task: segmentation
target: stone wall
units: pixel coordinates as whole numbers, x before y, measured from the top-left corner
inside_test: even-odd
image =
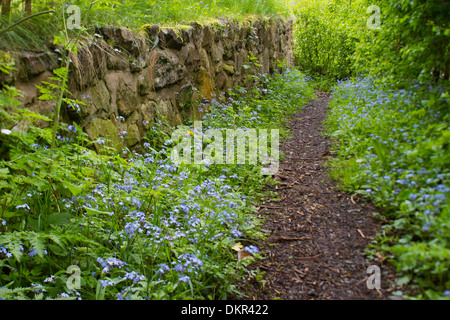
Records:
[[[183,117],[196,118],[202,116],[196,106],[204,99],[210,99],[215,95],[218,99],[228,89],[236,85],[248,86],[248,73],[273,73],[281,60],[288,66],[293,64],[292,41],[292,22],[275,18],[238,22],[221,21],[203,26],[197,23],[176,29],[162,29],[156,25],[143,27],[144,32],[138,35],[125,28],[103,27],[89,40],[84,41],[73,61],[69,79],[69,89],[75,98],[84,102],[85,106],[64,106],[62,112],[63,122],[75,121],[81,125],[93,140],[100,136],[117,136],[118,132],[127,131],[124,140],[129,147],[137,144],[156,120],[165,118],[173,125],[182,124]],[[52,54],[40,52],[22,52],[15,55],[17,69],[7,81],[25,93],[22,100],[26,108],[48,115],[54,111],[54,102],[38,100],[36,85],[48,80],[58,62],[58,51],[51,47]],[[251,64],[249,55],[253,55],[260,67]]]

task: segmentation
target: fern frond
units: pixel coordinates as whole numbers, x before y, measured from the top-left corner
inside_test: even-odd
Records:
[[[58,245],[63,249],[65,249],[67,244],[61,237],[55,234],[51,233],[49,234],[44,234],[42,235],[51,240]]]
[[[34,232],[30,232],[28,237],[27,238],[27,239],[30,243],[33,249],[35,249],[38,255],[42,258],[43,258],[45,253],[43,252],[46,250],[46,246],[44,237],[40,234]]]

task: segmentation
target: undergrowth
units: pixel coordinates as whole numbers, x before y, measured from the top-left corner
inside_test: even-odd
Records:
[[[124,149],[120,153],[109,147],[106,138],[91,142],[77,124],[60,124],[55,148],[50,148],[52,134],[51,129],[41,129],[31,126],[28,131],[20,132],[3,129],[0,135],[3,150],[0,168],[0,298],[5,299],[224,299],[237,293],[233,282],[246,273],[246,265],[259,256],[258,249],[251,243],[262,235],[258,230],[259,219],[253,214],[253,207],[264,194],[262,190],[266,178],[260,175],[260,165],[185,165],[175,166],[170,157],[171,149],[175,143],[167,138],[159,148],[153,148],[150,140],[135,150]],[[298,72],[291,70],[272,79],[262,75],[258,85],[250,93],[241,88],[226,101],[211,100],[203,105],[211,111],[204,117],[204,126],[210,128],[279,128],[283,118],[296,110],[314,94],[308,79]],[[236,248],[246,251],[249,258],[238,261]],[[96,153],[93,143],[99,148]],[[168,134],[161,131],[161,137]]]
[[[262,16],[266,17],[281,16],[287,16],[289,11],[285,0],[204,0],[200,1],[192,0],[142,0],[132,1],[102,0],[94,2],[89,18],[84,26],[93,34],[96,28],[107,26],[122,27],[130,29],[136,32],[140,31],[142,26],[150,24],[155,24],[167,26],[174,26],[196,22],[200,23],[209,21],[220,17],[235,20],[243,20],[252,16]],[[47,10],[55,10],[56,13],[40,16],[29,20],[15,27],[0,37],[0,49],[11,50],[23,49],[34,50],[39,49],[45,51],[48,43],[52,42],[58,31],[64,29],[64,23],[60,13],[64,10],[68,10],[70,5],[78,5],[82,17],[86,16],[91,0],[75,0],[69,1],[57,0],[33,1],[32,8],[32,13],[41,12]],[[20,6],[23,1],[13,0],[11,13],[10,17],[0,16],[0,30],[24,17]],[[73,11],[66,12],[66,17],[72,17]]]
[[[383,210],[378,216],[386,222],[373,250],[381,251],[397,269],[401,275],[397,283],[402,290],[396,293],[417,298],[437,299],[448,297],[450,285],[450,154],[449,150],[450,132],[448,93],[442,86],[424,86],[417,84],[405,89],[399,89],[394,86],[376,84],[372,78],[360,78],[339,83],[334,89],[328,122],[328,132],[336,141],[335,149],[337,156],[332,163],[332,175],[341,181],[343,188],[370,199]],[[426,95],[430,100],[423,100]]]

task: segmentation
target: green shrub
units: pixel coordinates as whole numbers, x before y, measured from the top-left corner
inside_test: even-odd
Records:
[[[338,0],[318,0],[314,1],[297,1],[293,9],[296,18],[294,38],[294,48],[296,63],[300,68],[313,76],[335,79],[343,79],[352,75],[353,68],[351,59],[360,33],[365,26],[365,20],[366,16],[364,12],[363,1],[354,1],[350,2]]]

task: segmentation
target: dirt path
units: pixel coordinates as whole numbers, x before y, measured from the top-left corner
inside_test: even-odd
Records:
[[[292,118],[289,124],[292,136],[282,144],[281,150],[285,155],[275,179],[281,182],[278,188],[280,201],[267,203],[260,207],[259,214],[265,218],[266,222],[262,228],[264,232],[270,233],[269,238],[257,244],[268,258],[255,264],[254,268],[258,267],[265,272],[265,284],[255,281],[245,293],[246,299],[259,299],[270,300],[275,298],[300,300],[307,299],[376,299],[385,298],[388,294],[383,290],[369,290],[366,285],[367,267],[375,262],[366,261],[364,251],[381,226],[372,217],[371,212],[378,211],[373,206],[337,190],[334,182],[330,179],[325,166],[331,142],[326,137],[321,135],[322,124],[326,117],[330,95],[323,93],[317,93],[318,98],[310,103]]]

